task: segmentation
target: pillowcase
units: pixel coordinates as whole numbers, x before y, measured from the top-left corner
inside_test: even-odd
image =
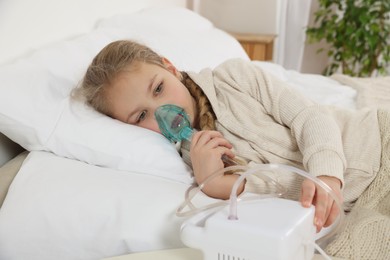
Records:
[[[118,16],[101,21],[95,30],[83,36],[47,47],[11,64],[0,67],[0,131],[27,150],[36,150],[49,151],[61,156],[77,159],[92,164],[117,169],[151,174],[187,183],[192,183],[191,171],[182,160],[174,147],[163,136],[148,130],[125,124],[100,114],[85,105],[72,101],[69,96],[71,91],[82,78],[87,67],[97,53],[110,42],[120,39],[132,39],[149,46],[172,61],[179,69],[197,71],[205,67],[213,67],[227,59],[237,57],[248,59],[244,51],[236,40],[225,32],[217,29],[206,19],[187,9],[174,7],[146,9],[132,14]]]

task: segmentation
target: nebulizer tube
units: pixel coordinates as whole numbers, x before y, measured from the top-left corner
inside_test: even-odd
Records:
[[[196,194],[202,190],[205,185],[209,182],[216,177],[224,174],[227,172],[234,172],[236,173],[241,172],[245,172],[249,169],[248,166],[238,165],[234,165],[218,170],[212,174],[201,183],[198,185],[194,185],[190,187],[187,191],[185,195],[185,200],[180,205],[177,209],[176,215],[180,217],[186,217],[191,216],[195,214],[209,209],[228,205],[233,200],[220,200],[214,203],[208,204],[202,207],[196,207],[192,204],[192,200],[196,195]],[[268,183],[275,184],[276,192],[264,194],[258,194],[255,196],[247,197],[243,200],[255,200],[274,197],[281,197],[285,194],[287,190],[280,184],[270,177],[266,175],[259,175],[258,177],[262,179]],[[232,203],[235,203],[242,198],[238,198]],[[191,209],[184,211],[186,207]]]
[[[263,171],[286,170],[297,174],[309,179],[322,188],[332,197],[339,209],[340,215],[337,226],[329,233],[320,239],[322,241],[334,235],[339,229],[343,219],[343,209],[340,201],[332,189],[321,180],[297,168],[290,166],[278,164],[259,164],[251,167],[238,165],[226,155],[220,158],[231,166],[222,169],[215,172],[204,181],[197,186],[193,186],[187,190],[185,201],[178,207],[177,216],[188,216],[206,210],[230,204],[229,219],[237,219],[237,202],[239,199],[237,196],[237,191],[240,184],[247,176],[259,171]],[[177,142],[185,140],[190,141],[195,131],[191,126],[188,116],[182,108],[169,104],[160,107],[156,110],[155,115],[157,122],[162,133],[166,138],[172,142]],[[217,176],[224,174],[228,172],[243,172],[233,185],[229,201],[220,201],[198,208],[193,205],[191,201],[198,192],[211,180]],[[264,174],[256,175],[266,182],[275,185],[276,192],[261,196],[245,198],[245,199],[256,199],[268,197],[281,197],[287,192],[286,188],[270,177]],[[183,212],[184,207],[189,207],[190,211]]]

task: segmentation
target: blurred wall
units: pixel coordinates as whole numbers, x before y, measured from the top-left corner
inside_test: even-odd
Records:
[[[193,9],[213,22],[215,26],[224,30],[241,33],[273,34],[277,36],[274,47],[273,61],[288,69],[300,71],[310,69],[313,71],[321,71],[321,66],[316,65],[323,63],[315,61],[321,57],[312,54],[316,46],[309,46],[305,44],[306,38],[305,29],[311,19],[310,17],[315,7],[312,4],[318,0],[272,0],[193,0]],[[307,58],[310,62],[305,62]],[[314,62],[316,66],[311,66]]]

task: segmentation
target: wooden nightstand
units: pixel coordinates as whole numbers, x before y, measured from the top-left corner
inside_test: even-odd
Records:
[[[273,47],[275,35],[248,34],[230,33],[233,36],[238,40],[244,49],[247,53],[251,60],[256,60],[267,61],[272,60],[273,56]]]

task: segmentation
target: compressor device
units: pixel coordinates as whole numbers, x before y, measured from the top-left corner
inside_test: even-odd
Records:
[[[208,210],[197,214],[184,222],[181,228],[181,238],[184,244],[190,247],[199,249],[203,252],[204,260],[230,260],[285,259],[293,260],[312,259],[314,252],[314,246],[312,242],[315,238],[315,227],[313,223],[314,211],[313,207],[309,208],[304,208],[298,203],[294,201],[278,198],[267,198],[262,200],[252,201],[244,201],[237,204],[238,218],[234,220],[229,219],[229,211],[227,206],[211,213]]]

